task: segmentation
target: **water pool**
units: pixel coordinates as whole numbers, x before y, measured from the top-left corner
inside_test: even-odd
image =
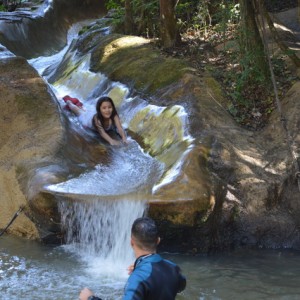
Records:
[[[87,261],[72,251],[66,246],[55,247],[42,245],[40,243],[5,235],[0,238],[0,282],[1,298],[10,300],[23,299],[38,299],[49,300],[78,299],[78,293],[82,287],[88,286],[104,299],[109,300],[122,299],[122,291],[127,277],[125,269],[121,270],[120,266],[99,260],[95,257]],[[273,250],[247,251],[244,250],[227,254],[211,256],[193,256],[169,254],[161,254],[166,258],[173,260],[180,265],[188,281],[187,289],[177,299],[195,300],[256,299],[280,299],[289,300],[300,299],[300,252]]]

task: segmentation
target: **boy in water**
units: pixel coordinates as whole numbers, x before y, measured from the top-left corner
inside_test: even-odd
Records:
[[[182,275],[179,267],[170,261],[163,259],[160,255],[155,252],[160,240],[155,222],[151,219],[147,217],[143,218],[139,218],[134,221],[131,231],[131,243],[136,259],[135,263],[128,268],[130,276],[125,286],[123,300],[175,300],[176,294],[184,290],[186,286],[186,278]],[[101,298],[95,296],[91,290],[86,288],[81,291],[79,298],[81,300],[101,300]]]

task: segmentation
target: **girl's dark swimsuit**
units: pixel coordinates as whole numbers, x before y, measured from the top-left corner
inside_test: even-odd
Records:
[[[97,117],[98,116],[94,115],[93,120],[93,126],[95,130],[96,131],[100,133],[100,130],[103,129],[107,133],[112,133],[117,134],[121,139],[121,136],[118,131],[114,121],[113,119],[112,122],[109,127],[105,128],[101,123]]]

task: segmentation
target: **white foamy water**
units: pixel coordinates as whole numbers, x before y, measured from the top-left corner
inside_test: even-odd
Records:
[[[111,163],[108,165],[96,165],[92,171],[88,171],[75,178],[57,184],[53,184],[45,187],[46,190],[58,193],[82,194],[87,195],[110,196],[124,195],[132,193],[140,193],[149,194],[153,185],[160,179],[163,171],[163,164],[154,159],[149,155],[143,152],[142,150],[135,141],[131,140],[127,146],[122,146],[119,148],[112,149],[112,154]]]
[[[29,59],[28,62],[38,71],[41,76],[47,68],[51,66],[55,66],[59,64],[62,60],[70,45],[74,39],[78,37],[78,33],[83,26],[90,24],[93,20],[85,20],[76,23],[72,25],[70,29],[68,31],[67,38],[67,42],[64,48],[62,49],[58,52],[52,55],[48,56],[42,56],[35,58]]]
[[[86,264],[88,272],[99,276],[123,278],[128,277],[126,268],[134,262],[133,252],[130,245],[131,227],[134,220],[139,217],[143,216],[146,206],[146,201],[141,200],[137,201],[129,200],[102,200],[96,198],[90,201],[78,201],[74,202],[66,201],[60,201],[59,208],[62,218],[62,225],[66,232],[66,237],[67,246],[65,246],[66,250],[77,254]]]

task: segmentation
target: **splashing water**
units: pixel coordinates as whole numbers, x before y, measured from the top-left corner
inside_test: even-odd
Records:
[[[159,180],[164,170],[164,164],[161,163],[142,151],[138,144],[131,139],[129,144],[120,148],[112,149],[112,163],[108,166],[99,164],[91,171],[87,171],[79,176],[57,184],[53,184],[45,187],[45,190],[59,194],[69,194],[92,195],[110,196],[123,195],[131,193],[140,193],[149,194],[153,185]]]
[[[102,200],[95,198],[94,200],[82,202],[78,201],[59,201],[59,208],[62,218],[62,225],[66,232],[66,240],[67,242],[66,249],[78,255],[87,265],[89,272],[100,275],[112,277],[126,277],[127,273],[126,269],[134,260],[133,252],[130,245],[130,234],[133,221],[137,218],[143,216],[146,206],[146,201],[141,200],[137,201],[129,200]]]

